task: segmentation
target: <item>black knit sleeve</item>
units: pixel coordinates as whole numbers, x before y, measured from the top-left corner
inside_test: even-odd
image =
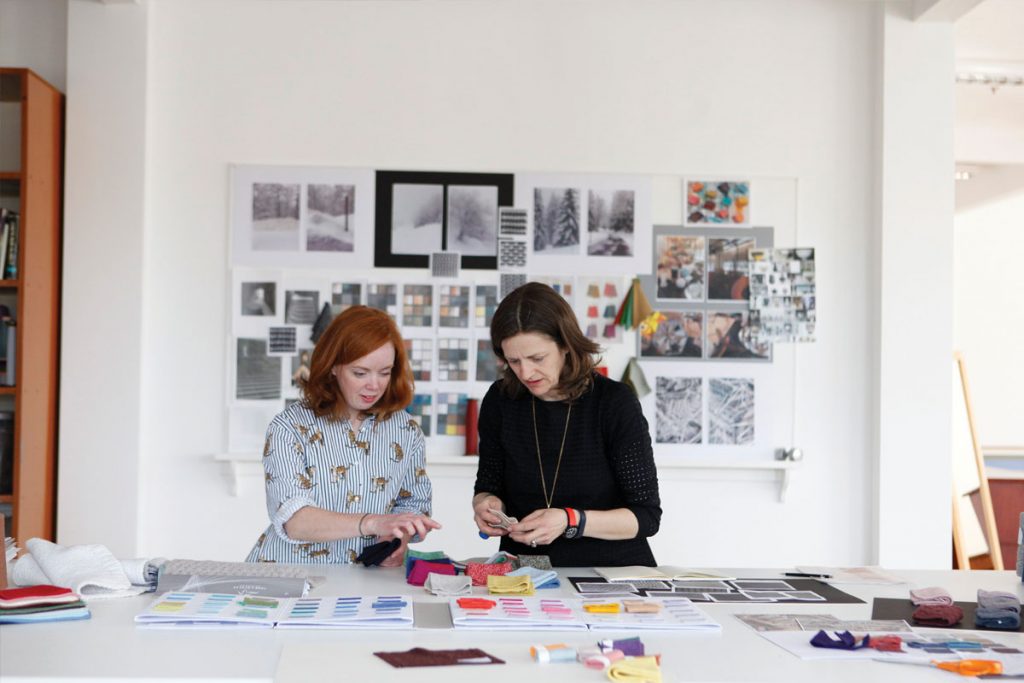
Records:
[[[605,386],[602,408],[607,455],[614,471],[618,486],[626,502],[626,506],[637,518],[639,527],[637,538],[651,537],[659,531],[661,512],[657,473],[653,453],[649,428],[636,396],[628,386],[618,382],[608,381]]]
[[[479,452],[478,470],[473,495],[483,492],[493,493],[504,501],[504,452],[501,447],[500,438],[502,418],[500,404],[501,399],[499,383],[495,382],[489,389],[482,402],[478,418]]]

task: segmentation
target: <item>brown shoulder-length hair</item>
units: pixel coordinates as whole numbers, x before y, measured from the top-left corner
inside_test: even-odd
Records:
[[[596,363],[595,355],[600,351],[600,347],[581,332],[574,312],[567,302],[549,286],[540,283],[532,282],[519,287],[503,299],[493,316],[490,330],[493,349],[497,357],[505,361],[502,342],[521,333],[537,333],[549,336],[566,354],[566,361],[555,389],[571,401],[577,399],[589,389],[592,383],[592,376]],[[509,396],[515,397],[526,390],[514,373],[508,370],[507,365],[501,379],[503,388]]]
[[[316,415],[339,419],[345,414],[346,405],[336,378],[332,371],[336,366],[351,363],[389,343],[395,348],[395,358],[390,380],[382,396],[367,413],[382,421],[409,405],[414,391],[413,376],[406,356],[404,342],[397,327],[386,312],[364,306],[353,306],[336,317],[320,337],[313,350],[309,377],[303,389],[306,404]]]

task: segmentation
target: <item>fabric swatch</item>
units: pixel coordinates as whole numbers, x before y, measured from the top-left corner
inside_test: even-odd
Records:
[[[374,655],[396,668],[436,666],[469,665],[504,664],[504,661],[478,649],[432,650],[424,648],[414,648],[407,651],[397,652],[374,652]]]

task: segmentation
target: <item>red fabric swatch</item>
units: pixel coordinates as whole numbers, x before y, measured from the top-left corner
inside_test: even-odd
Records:
[[[423,586],[429,573],[435,573],[449,575],[455,575],[455,569],[452,564],[431,562],[423,560],[416,560],[407,579],[408,584],[418,586]]]
[[[512,571],[513,567],[511,562],[505,563],[488,564],[476,563],[468,563],[466,567],[465,573],[471,577],[474,586],[483,586],[487,584],[487,577],[491,575],[502,576]]]
[[[0,608],[12,608],[39,605],[59,604],[79,601],[79,596],[69,588],[47,585],[32,586],[0,590]]]

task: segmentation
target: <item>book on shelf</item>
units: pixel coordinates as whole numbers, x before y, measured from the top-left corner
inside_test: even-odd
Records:
[[[12,386],[16,386],[16,350],[17,328],[12,319],[0,321],[0,333],[4,340],[3,342],[4,352],[2,356],[3,373],[1,381],[3,385]]]
[[[676,581],[723,580],[732,580],[737,577],[718,574],[713,572],[701,571],[681,567],[669,566],[654,567],[638,566],[624,566],[620,567],[595,567],[596,573],[610,582],[624,582],[646,580],[672,580]]]
[[[0,209],[0,223],[2,223],[2,232],[0,232],[0,278],[5,279],[13,279],[17,277],[17,265],[19,218],[18,213],[5,209]]]

